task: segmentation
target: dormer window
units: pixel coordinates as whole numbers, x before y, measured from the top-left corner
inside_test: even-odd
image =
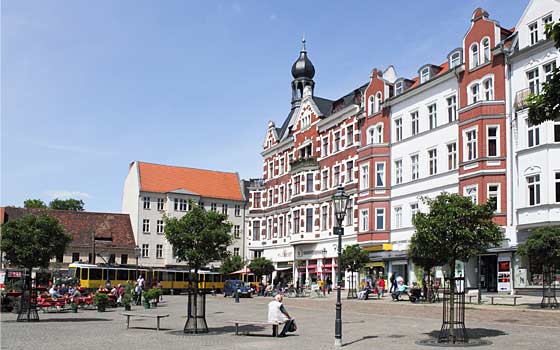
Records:
[[[453,68],[461,65],[461,56],[460,52],[456,52],[451,55],[449,65],[450,68]]]
[[[429,67],[427,67],[421,70],[420,79],[420,83],[424,83],[429,80],[430,76],[430,71]]]
[[[403,82],[401,81],[399,81],[395,83],[395,95],[399,95],[403,93]]]

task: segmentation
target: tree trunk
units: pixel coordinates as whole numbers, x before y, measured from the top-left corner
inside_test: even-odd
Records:
[[[449,333],[450,337],[454,344],[455,332],[455,295],[455,265],[456,261],[454,258],[451,263],[450,270],[450,291],[449,298],[450,296],[449,307],[449,311],[450,329]]]
[[[193,304],[194,308],[193,313],[195,322],[194,333],[196,334],[198,331],[198,317],[197,319],[198,314],[197,310],[198,306],[197,307],[198,291],[198,270],[196,267],[194,270],[194,278],[195,282],[194,291],[194,299]]]

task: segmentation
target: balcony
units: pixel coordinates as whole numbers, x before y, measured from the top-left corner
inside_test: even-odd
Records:
[[[290,163],[290,168],[291,168],[290,172],[293,174],[304,171],[308,171],[317,170],[319,169],[319,165],[316,157],[307,157],[305,158],[301,158],[294,161]]]
[[[518,111],[524,109],[528,107],[527,99],[531,94],[531,92],[529,88],[524,88],[526,89],[519,90],[516,94],[514,102],[514,107],[516,111]]]

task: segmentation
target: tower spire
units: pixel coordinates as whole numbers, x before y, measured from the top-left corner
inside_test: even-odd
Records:
[[[306,52],[306,46],[305,33],[303,33],[302,36],[302,45],[301,52]]]

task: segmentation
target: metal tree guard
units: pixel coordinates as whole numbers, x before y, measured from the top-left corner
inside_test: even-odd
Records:
[[[445,279],[445,286],[443,294],[443,323],[438,338],[438,343],[468,343],[468,337],[465,325],[465,291],[464,286],[465,278],[463,277]]]
[[[39,318],[37,310],[37,292],[35,288],[33,288],[33,281],[31,278],[31,271],[29,271],[29,276],[27,273],[27,268],[22,274],[22,294],[20,298],[19,312],[18,313],[17,322],[35,322],[39,321]]]
[[[543,291],[541,303],[541,308],[558,308],[558,302],[556,296],[556,287],[554,275],[555,267],[554,265],[548,265],[550,266],[543,265]]]

